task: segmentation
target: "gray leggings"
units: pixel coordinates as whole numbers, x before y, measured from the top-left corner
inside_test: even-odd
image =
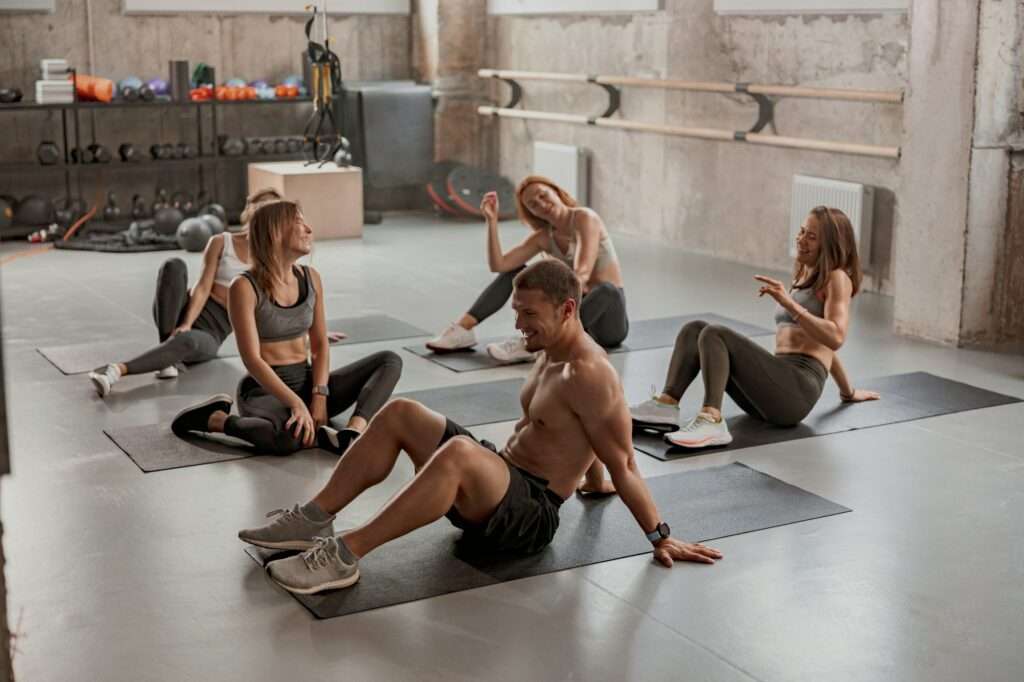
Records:
[[[183,316],[189,301],[186,264],[180,258],[170,258],[162,265],[158,274],[153,306],[153,316],[157,328],[160,344],[125,363],[128,374],[136,374],[159,370],[172,365],[201,363],[214,358],[223,342],[231,332],[230,321],[226,309],[210,297],[189,331],[171,336]]]
[[[700,371],[704,385],[704,405],[720,409],[725,392],[747,413],[780,427],[798,424],[813,408],[820,396],[827,378],[827,369],[813,357],[797,354],[774,355],[748,338],[728,328],[699,321],[693,321],[684,325],[677,337],[663,392],[678,400]]]
[[[580,307],[580,318],[585,330],[601,347],[610,348],[620,345],[625,339],[629,330],[629,323],[626,311],[626,303],[623,289],[606,282],[593,287],[582,299]],[[488,318],[504,306],[512,295],[514,277],[526,267],[523,266],[515,270],[499,274],[491,284],[480,295],[467,313],[479,322]]]
[[[382,351],[330,372],[328,380],[327,415],[333,417],[355,404],[354,415],[369,420],[390,397],[399,379],[402,368],[402,359],[393,351]],[[240,382],[237,389],[237,404],[241,416],[229,416],[224,427],[224,433],[251,443],[259,452],[267,454],[290,455],[304,446],[285,425],[291,416],[290,409],[262,387],[254,377],[247,375]],[[308,405],[311,399],[313,383],[311,366],[305,363],[273,367],[278,377]]]

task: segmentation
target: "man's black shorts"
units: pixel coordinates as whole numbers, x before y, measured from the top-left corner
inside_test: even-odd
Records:
[[[456,436],[468,436],[492,452],[506,464],[510,475],[509,486],[505,495],[490,518],[481,524],[472,523],[461,517],[454,506],[445,514],[451,523],[464,531],[463,541],[471,543],[473,548],[491,551],[506,551],[527,554],[538,552],[551,542],[559,525],[559,507],[565,501],[548,488],[548,481],[510,464],[498,454],[496,447],[488,441],[479,441],[467,430],[449,419],[438,447]]]

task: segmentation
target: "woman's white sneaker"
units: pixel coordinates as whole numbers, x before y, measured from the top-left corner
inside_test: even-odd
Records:
[[[160,370],[155,373],[156,378],[163,380],[176,378],[179,376],[179,372],[176,366],[171,365]]]
[[[437,336],[427,341],[425,345],[429,349],[433,351],[442,353],[468,349],[476,345],[477,341],[474,330],[470,329],[466,329],[457,323],[453,323]]]
[[[698,448],[720,446],[726,445],[732,442],[732,437],[729,432],[725,419],[721,418],[717,421],[709,414],[700,411],[686,426],[679,430],[665,435],[663,439],[673,445],[688,448]]]
[[[99,397],[104,398],[110,393],[111,388],[121,377],[121,373],[116,364],[109,364],[104,367],[98,368],[89,373],[89,377]]]
[[[641,426],[653,425],[678,429],[680,421],[678,405],[659,402],[655,393],[650,399],[634,405],[630,405],[629,410],[633,421]]]

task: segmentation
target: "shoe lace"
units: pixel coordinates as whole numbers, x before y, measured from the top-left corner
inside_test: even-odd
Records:
[[[272,518],[278,515],[280,518],[275,519],[274,523],[284,523],[299,518],[298,506],[291,509],[276,509],[271,511],[266,514],[266,518]]]
[[[712,423],[702,414],[698,414],[684,427],[680,430],[686,432],[690,432],[694,431],[699,428],[702,424],[707,423]]]
[[[332,536],[322,536],[314,539],[315,545],[303,553],[302,558],[307,568],[311,571],[326,567],[332,558],[337,555],[337,545]]]

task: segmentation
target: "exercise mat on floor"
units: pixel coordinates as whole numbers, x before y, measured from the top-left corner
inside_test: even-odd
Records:
[[[104,430],[105,434],[145,473],[236,460],[259,455],[249,443],[221,434],[216,434],[205,437],[194,436],[184,439],[175,436],[167,424],[152,424],[138,426]],[[315,450],[322,453],[328,452],[314,447],[294,454]],[[280,455],[265,455],[275,457]]]
[[[519,395],[523,382],[521,378],[428,389],[398,394],[395,396],[415,400],[465,427],[516,420],[523,416]]]
[[[735,405],[725,413],[733,440],[728,446],[704,449],[686,449],[668,445],[660,434],[634,430],[634,448],[663,461],[725,450],[733,450],[903,422],[958,412],[1021,402],[1019,398],[1004,395],[924,372],[915,372],[876,378],[858,384],[858,388],[879,391],[882,400],[859,403],[844,403],[839,399],[837,389],[830,383],[810,415],[796,427],[777,427],[742,413]],[[696,381],[690,390],[700,390],[700,383]],[[681,415],[685,420],[693,415]]]
[[[129,338],[106,342],[85,343],[43,347],[37,349],[46,359],[65,375],[85,373],[110,362],[124,362],[159,344],[155,330],[141,330]],[[336,345],[347,345],[424,336],[429,336],[428,332],[398,319],[382,314],[371,314],[362,316],[332,319],[327,321],[327,330],[344,332],[348,337]],[[219,352],[218,357],[238,357],[238,351],[233,334],[226,339]]]
[[[360,562],[361,580],[350,588],[311,595],[292,595],[318,618],[329,618],[611,560],[651,553],[651,547],[622,500],[615,496],[593,499],[570,498],[562,507],[560,527],[551,546],[530,557],[502,556],[472,556],[461,551],[458,544],[460,532],[443,519],[380,548]],[[733,464],[646,479],[663,518],[671,524],[674,537],[697,543],[847,512],[851,510],[746,466]],[[290,554],[248,546],[245,551],[259,564]]]
[[[622,345],[608,350],[609,353],[617,353],[673,346],[677,335],[684,324],[694,320],[704,320],[710,323],[725,326],[747,336],[756,336],[774,334],[772,330],[767,329],[711,313],[698,314],[641,320],[631,322],[629,335]],[[422,344],[405,346],[405,350],[427,359],[455,372],[464,372],[499,367],[505,365],[490,357],[485,350],[488,343],[504,341],[507,337],[494,337],[480,340],[474,348],[463,351],[444,353],[434,353]]]
[[[151,424],[123,428],[105,429],[104,433],[145,473],[226,461],[249,457],[257,454],[248,444],[226,436],[180,438],[171,431],[168,424]]]

